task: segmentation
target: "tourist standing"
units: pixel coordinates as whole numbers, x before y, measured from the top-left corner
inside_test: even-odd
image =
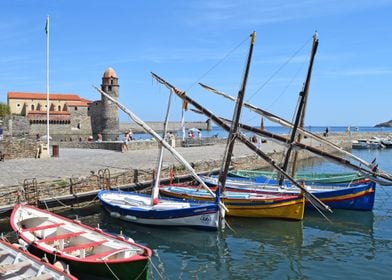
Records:
[[[129,131],[126,131],[124,135],[124,138],[122,146],[122,152],[127,152],[128,150],[129,134],[130,136]]]
[[[174,133],[170,132],[169,133],[169,140],[171,147],[175,148],[176,144],[176,139]]]

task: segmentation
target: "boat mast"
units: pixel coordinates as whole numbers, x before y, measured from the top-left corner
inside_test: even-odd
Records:
[[[329,146],[333,148],[343,154],[349,157],[370,168],[372,168],[372,164],[346,151],[341,147],[330,141],[304,129],[298,126],[297,131],[303,135],[311,138],[321,143]],[[244,102],[243,106],[262,116],[273,122],[281,125],[290,129],[293,129],[293,124],[286,120],[276,115],[266,111],[251,104]],[[200,86],[209,91],[232,101],[236,101],[235,97],[229,95],[202,83],[199,83]]]
[[[313,42],[310,61],[309,65],[306,79],[303,90],[299,93],[299,103],[293,129],[292,128],[290,139],[290,143],[294,143],[296,135],[297,129],[299,127],[303,128],[304,122],[304,118],[306,109],[306,105],[309,92],[310,81],[313,67],[314,60],[317,50],[319,40],[316,32],[313,37]],[[291,144],[288,148],[282,168],[287,171],[290,158],[293,147]],[[295,164],[297,153],[295,153],[295,158],[293,167],[291,175],[294,176],[295,172]],[[283,184],[284,178],[283,176],[279,176],[279,183],[280,187]],[[301,138],[300,134],[299,134],[296,142],[300,142]]]
[[[309,200],[314,206],[332,212],[331,209],[311,193],[303,186],[298,183],[288,174],[271,158],[265,153],[259,149],[243,135],[239,132],[236,137],[250,149],[253,151],[264,160],[280,173],[284,175],[293,185],[301,189],[305,193],[305,198]],[[230,127],[226,124],[228,123],[223,121],[218,117],[188,96],[187,96],[185,92],[178,89],[162,78],[155,74],[151,73],[154,78],[159,82],[174,90],[174,93],[183,100],[187,102],[196,108],[196,110],[203,114],[217,124],[226,131],[230,132]]]
[[[159,186],[161,170],[162,169],[163,155],[164,148],[162,144],[159,144],[160,148],[159,152],[157,169],[156,176],[154,184],[152,191],[151,200],[151,205],[153,205],[157,203],[157,201],[159,193]],[[165,119],[163,127],[162,139],[164,139],[167,132],[168,121],[171,105],[171,101],[173,92],[171,91],[170,91]]]
[[[221,193],[224,188],[226,180],[227,175],[229,168],[234,147],[235,141],[237,137],[238,133],[238,126],[239,122],[247,83],[249,72],[252,55],[256,37],[256,33],[254,31],[251,35],[251,41],[247,61],[245,71],[241,88],[238,95],[235,107],[233,114],[233,118],[230,129],[229,135],[227,139],[227,143],[218,180],[219,182],[219,189]]]
[[[261,136],[267,137],[271,139],[275,140],[288,146],[293,146],[293,148],[297,148],[306,150],[312,153],[323,157],[333,162],[344,166],[360,172],[366,175],[370,179],[382,185],[392,185],[391,174],[378,173],[375,171],[366,169],[360,166],[356,165],[352,163],[348,160],[339,156],[328,153],[319,149],[302,143],[294,142],[290,142],[290,139],[286,137],[253,127],[245,124],[240,123],[239,126],[240,128],[254,133]],[[220,117],[222,122],[229,122],[231,121]],[[375,178],[379,177],[385,180],[385,181]]]
[[[138,125],[144,129],[148,133],[153,136],[156,141],[161,145],[165,147],[177,160],[181,162],[184,166],[201,185],[210,193],[212,197],[216,197],[215,193],[211,190],[199,176],[189,163],[172,147],[158,134],[144,122],[136,115],[119,102],[102,90],[95,86],[93,86],[97,91],[105,96],[114,103],[125,113]],[[219,202],[221,210],[229,211],[222,202]]]
[[[378,168],[376,173],[372,168],[372,164],[348,152],[334,143],[302,128],[298,127],[298,133],[300,133],[330,147],[356,161],[370,169],[370,171],[352,163],[347,159],[326,153],[320,150],[304,145],[295,145],[303,149],[307,149],[314,153],[325,157],[333,162],[340,164],[346,165],[350,168],[362,172],[381,185],[392,185],[392,175]],[[293,128],[293,124],[286,120],[276,115],[266,111],[251,104],[244,102],[244,107],[248,108],[256,113],[265,117],[269,120],[291,129]],[[246,130],[251,131],[259,135],[274,139],[281,143],[288,144],[288,139],[282,136],[265,131],[258,130],[253,127],[249,127],[245,128],[245,125],[241,124],[242,128]],[[200,83],[199,84],[204,88],[209,91],[232,101],[236,101],[234,97],[222,92],[207,85]],[[374,176],[380,177],[386,181],[384,181],[374,178]]]

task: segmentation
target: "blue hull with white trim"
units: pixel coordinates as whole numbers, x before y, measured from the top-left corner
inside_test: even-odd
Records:
[[[219,226],[219,205],[215,203],[198,202],[196,201],[192,202],[179,199],[166,198],[162,198],[155,204],[151,206],[151,199],[150,195],[141,194],[132,192],[112,191],[105,190],[99,192],[98,196],[103,207],[109,212],[111,216],[127,221],[142,224],[164,226],[184,226],[209,230],[217,230]]]

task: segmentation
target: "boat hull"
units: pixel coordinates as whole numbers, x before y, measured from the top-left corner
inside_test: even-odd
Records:
[[[345,183],[350,184],[363,181],[366,177],[357,173],[353,172],[348,172],[344,173],[297,173],[295,178],[300,181],[304,181],[306,185],[313,184],[338,184]],[[278,180],[278,176],[276,172],[255,170],[236,170],[229,172],[229,177],[237,178],[241,178],[245,180],[249,180],[253,181],[257,183],[274,183]],[[286,185],[287,180],[285,180]]]
[[[344,188],[344,187],[333,190],[321,192],[314,192],[315,196],[323,202],[328,205],[333,209],[359,210],[360,211],[369,211],[373,210],[374,205],[376,184],[373,182],[368,183],[368,184],[352,186]]]
[[[12,228],[18,233],[19,237],[25,241],[29,246],[29,250],[38,256],[43,257],[45,254],[50,261],[55,261],[60,260],[67,264],[73,274],[84,279],[83,275],[87,273],[94,276],[106,278],[131,279],[147,279],[148,275],[149,259],[152,254],[150,249],[121,237],[108,234],[99,229],[95,229],[80,223],[41,209],[31,206],[18,204],[14,208],[10,220]]]
[[[44,261],[40,259],[21,248],[0,239],[0,249],[1,253],[0,264],[1,271],[0,272],[0,279],[32,279],[36,277],[42,277],[42,279],[65,280],[77,280],[77,278],[71,275],[59,270],[59,268]],[[22,264],[27,262],[27,266]]]
[[[101,191],[98,196],[104,209],[109,212],[111,216],[127,221],[141,224],[163,226],[184,226],[209,230],[216,230],[219,226],[219,205],[214,203],[191,203],[176,199],[160,199],[158,204],[153,206],[149,205],[142,205],[135,207],[125,203],[127,198],[134,200],[143,201],[147,202],[150,198],[149,196],[130,192],[106,191]],[[120,201],[118,204],[113,199],[114,197]]]
[[[345,209],[350,210],[371,211],[374,206],[376,183],[368,181],[366,183],[349,185],[341,184],[328,184],[307,186],[309,191],[324,203],[331,207],[333,209]],[[243,184],[235,184],[234,181],[230,181],[225,185],[227,190],[242,192],[280,194],[284,193],[291,194],[299,194],[300,192],[297,188],[291,187],[280,187],[276,184],[265,184],[249,183],[243,182]],[[207,185],[216,186],[216,179],[214,178],[202,177],[206,180]],[[306,202],[307,208],[314,208],[307,200]]]
[[[262,218],[271,218],[295,220],[302,220],[304,213],[304,198],[300,195],[257,195],[241,194],[233,192],[225,192],[221,197],[222,201],[228,209],[227,216]],[[206,191],[191,187],[173,186],[161,187],[160,191],[163,195],[190,200],[195,200],[210,201],[213,199]]]
[[[49,262],[53,263],[57,261],[60,261],[69,265],[69,268],[73,275],[80,279],[84,279],[88,276],[94,275],[96,277],[107,279],[117,279],[112,275],[116,275],[119,279],[148,279],[148,274],[149,264],[147,260],[134,261],[131,265],[128,263],[113,263],[91,262],[87,263],[87,262],[74,261],[67,258],[63,258],[60,254],[49,253],[34,246],[30,245],[28,248],[29,252],[41,258],[45,256],[48,258]]]

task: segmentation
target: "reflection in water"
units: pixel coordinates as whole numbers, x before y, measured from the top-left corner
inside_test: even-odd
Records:
[[[377,186],[375,206],[372,212],[337,210],[328,217],[332,223],[326,221],[318,212],[306,211],[304,222],[284,221],[263,219],[227,218],[232,231],[228,226],[221,232],[208,232],[182,228],[163,228],[138,225],[113,219],[97,204],[87,208],[58,212],[73,219],[78,215],[82,222],[95,227],[98,223],[102,229],[118,235],[121,230],[124,235],[131,237],[137,242],[154,249],[151,268],[151,279],[309,279],[389,279],[392,272],[392,256],[392,213],[390,203],[392,195],[392,188]],[[359,156],[371,161],[375,156],[381,167],[388,171],[392,171],[392,149],[381,151],[369,151]],[[339,172],[343,170],[339,167],[314,161],[312,165],[307,167],[307,171],[320,172]],[[0,224],[0,231],[12,237],[8,219],[4,219]],[[93,279],[89,276],[83,279]]]
[[[319,275],[339,278],[343,275],[349,275],[360,279],[366,271],[369,262],[375,263],[380,261],[379,254],[387,251],[383,246],[390,249],[392,240],[383,239],[378,241],[375,237],[373,226],[375,222],[374,212],[347,211],[343,210],[337,211],[329,217],[331,224],[316,212],[308,211],[303,222],[262,219],[231,218],[226,221],[230,226],[219,232],[209,232],[183,228],[167,228],[146,226],[129,223],[112,218],[97,205],[83,209],[63,211],[57,213],[72,218],[78,217],[84,223],[94,227],[99,224],[102,229],[114,234],[122,233],[127,236],[131,237],[137,242],[152,248],[154,252],[151,268],[151,279],[187,279],[191,278],[210,279],[306,279],[323,278]],[[11,232],[7,219],[0,223],[0,231],[5,232]],[[376,275],[382,279],[386,272],[381,269]]]

